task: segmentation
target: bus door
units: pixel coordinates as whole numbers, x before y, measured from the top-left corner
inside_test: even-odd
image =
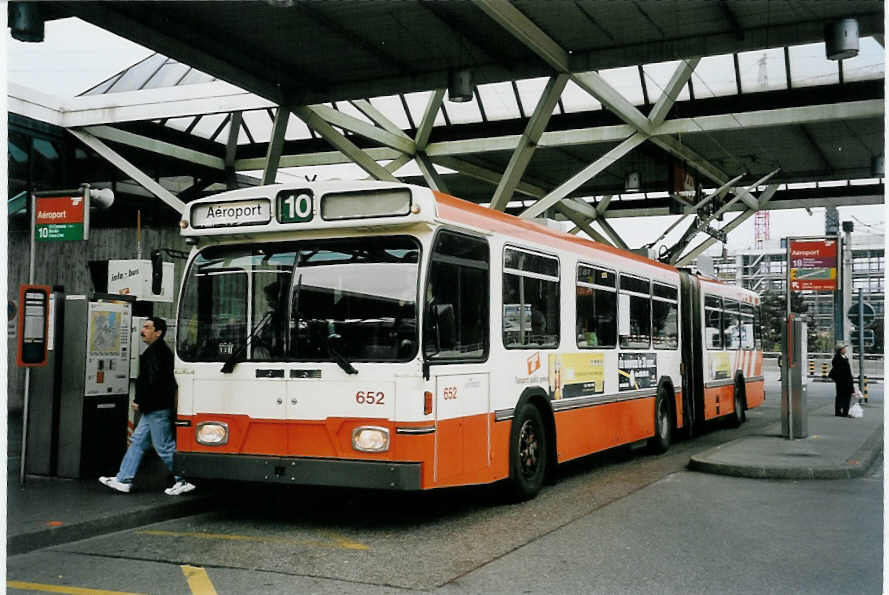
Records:
[[[435,391],[434,400],[436,427],[434,481],[439,484],[474,483],[490,464],[490,434],[491,430],[488,363],[490,323],[490,293],[489,246],[485,239],[448,230],[440,230],[436,235],[430,258],[424,301],[423,342],[424,367]]]
[[[436,483],[464,482],[460,476],[471,475],[489,467],[490,440],[489,405],[489,374],[481,372],[471,373],[459,373],[475,366],[438,367],[439,375],[435,376],[435,412],[436,424],[435,467],[434,471]]]
[[[683,426],[689,431],[689,436],[693,435],[694,428],[704,422],[704,405],[701,316],[701,299],[700,284],[697,278],[685,272],[680,272],[681,286],[681,319],[682,331],[681,351],[684,368],[682,377],[683,407]]]

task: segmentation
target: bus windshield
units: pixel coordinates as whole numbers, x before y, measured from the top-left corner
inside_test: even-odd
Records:
[[[302,241],[207,247],[196,256],[188,270],[180,300],[177,352],[184,361],[221,362],[242,350],[245,361],[334,361],[337,354],[349,361],[406,361],[415,356],[417,348],[417,309],[419,242],[406,236]]]

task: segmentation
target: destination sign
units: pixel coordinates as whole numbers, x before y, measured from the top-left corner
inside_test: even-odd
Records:
[[[789,259],[790,290],[795,291],[809,290],[824,291],[835,291],[837,287],[837,265],[838,253],[836,240],[828,239],[816,240],[791,240],[788,253]]]
[[[84,240],[85,205],[83,196],[61,196],[57,197],[36,197],[35,214],[35,237],[37,241],[74,240]]]
[[[191,217],[191,225],[195,228],[205,228],[239,226],[259,225],[269,223],[272,217],[270,200],[264,198],[239,201],[218,202],[198,204],[193,207]]]

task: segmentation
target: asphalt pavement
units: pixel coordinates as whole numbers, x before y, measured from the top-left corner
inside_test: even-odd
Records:
[[[19,480],[21,417],[9,416],[8,421],[7,529],[7,555],[13,555],[210,510],[214,504],[213,494],[200,489],[183,496],[167,496],[162,490],[172,480],[156,457],[149,458],[137,476],[134,491],[129,494],[119,494],[98,483],[95,478],[69,479],[29,475],[23,485]],[[761,432],[743,437],[693,456],[689,464],[691,468],[706,472],[746,477],[785,479],[814,479],[847,478],[863,475],[883,449],[883,385],[871,385],[869,404],[864,404],[864,418],[834,418],[832,405],[813,409],[808,416],[808,437],[788,441],[782,437],[779,423]],[[832,385],[815,384],[809,390],[820,393],[832,390]]]

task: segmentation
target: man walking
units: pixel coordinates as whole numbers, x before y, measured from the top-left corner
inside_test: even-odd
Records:
[[[121,493],[130,493],[132,486],[132,480],[150,443],[172,473],[173,467],[173,456],[176,446],[172,433],[172,418],[177,387],[173,372],[173,355],[163,339],[167,328],[166,321],[158,317],[148,317],[142,326],[141,335],[148,347],[140,357],[140,364],[133,409],[143,414],[131,438],[131,442],[116,476],[99,478],[99,482]],[[194,490],[196,486],[177,476],[174,485],[164,491],[169,495],[180,495]]]

